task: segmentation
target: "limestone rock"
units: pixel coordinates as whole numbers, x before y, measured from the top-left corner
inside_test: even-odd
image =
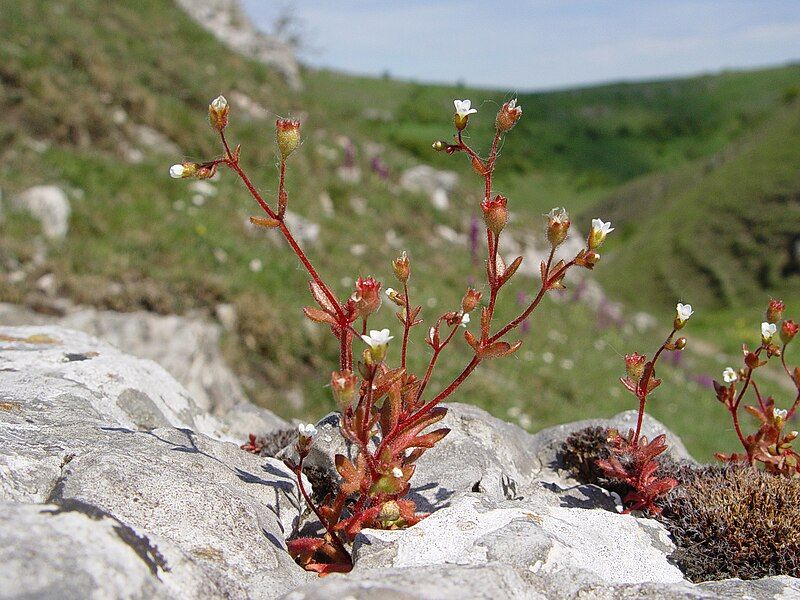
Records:
[[[297,90],[302,88],[299,66],[292,48],[288,45],[259,31],[241,7],[239,0],[177,0],[177,4],[195,21],[211,33],[219,40],[236,52],[264,63],[276,69],[285,79],[291,88]]]
[[[55,324],[84,332],[97,337],[132,355],[153,360],[162,366],[186,388],[200,409],[220,415],[237,405],[248,401],[236,377],[224,361],[219,350],[220,328],[215,324],[198,317],[165,316],[143,311],[128,313],[98,310],[90,307],[69,307],[63,316],[43,315],[16,305],[0,303],[0,323],[7,325]]]
[[[26,590],[30,577],[46,596],[59,572],[72,571],[60,581],[59,597],[87,597],[108,591],[104,597],[175,597],[198,598],[274,598],[312,577],[294,563],[284,548],[299,513],[299,500],[292,473],[278,460],[258,458],[218,439],[220,423],[196,406],[187,392],[156,363],[127,356],[107,344],[78,332],[52,327],[0,328],[0,387],[3,397],[0,424],[0,501],[13,504],[0,539],[19,542],[2,549],[12,554],[4,562],[1,590]],[[64,539],[52,545],[48,531],[65,529]],[[69,538],[77,542],[68,557]]]
[[[29,213],[40,222],[43,234],[49,239],[58,240],[63,239],[68,231],[71,208],[69,200],[65,192],[59,187],[52,185],[42,185],[30,188],[19,194],[12,199],[12,203],[15,208]]]

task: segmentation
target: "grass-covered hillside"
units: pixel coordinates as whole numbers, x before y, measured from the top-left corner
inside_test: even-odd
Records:
[[[317,416],[332,406],[325,383],[337,353],[324,329],[304,321],[298,307],[309,303],[305,276],[280,240],[246,223],[257,208],[230,172],[212,183],[213,196],[167,177],[170,163],[212,157],[219,151],[206,119],[207,102],[222,91],[233,105],[229,138],[242,145],[243,162],[268,196],[275,191],[274,116],[301,117],[306,142],[291,158],[288,179],[290,210],[320,228],[304,242],[310,257],[343,297],[357,276],[372,274],[392,286],[390,260],[407,248],[413,260],[412,291],[429,319],[455,306],[469,280],[480,279],[482,266],[471,261],[465,239],[480,196],[480,182],[463,159],[432,152],[430,142],[451,136],[452,98],[470,98],[479,109],[467,131],[478,148],[485,150],[496,109],[509,93],[345,76],[329,72],[304,72],[305,90],[291,93],[274,71],[228,51],[168,0],[110,3],[97,0],[0,2],[0,181],[4,207],[0,235],[0,299],[47,308],[49,300],[37,281],[52,272],[60,297],[115,310],[200,311],[213,316],[217,304],[234,304],[239,322],[224,342],[226,353],[253,399],[286,416]],[[761,306],[772,292],[800,309],[794,244],[798,233],[800,110],[800,66],[670,81],[619,85],[519,96],[525,116],[503,145],[496,190],[508,195],[514,218],[509,230],[519,243],[541,232],[544,212],[556,204],[569,207],[581,232],[594,215],[613,219],[617,229],[595,274],[609,299],[598,306],[581,302],[579,285],[538,310],[517,356],[483,365],[454,400],[473,402],[531,429],[634,407],[616,382],[625,351],[652,351],[671,321],[673,304],[680,299],[694,303],[698,321],[688,328],[690,343],[680,360],[664,365],[665,386],[654,396],[652,412],[672,426],[701,457],[733,445],[727,419],[704,383],[730,362],[737,334],[755,344]],[[41,244],[38,223],[8,206],[16,194],[36,184],[56,184],[68,193],[73,211],[66,240]],[[461,178],[447,210],[436,209],[427,196],[403,191],[399,184],[402,171],[422,163],[456,171]],[[498,321],[510,318],[537,281],[521,276],[499,309]],[[434,383],[444,385],[468,359],[466,345],[458,342],[458,352],[443,361]],[[658,326],[637,329],[634,313],[644,310],[656,318]],[[420,332],[411,345],[420,368],[428,355]],[[398,327],[386,307],[373,325]],[[621,314],[610,302],[624,301]]]

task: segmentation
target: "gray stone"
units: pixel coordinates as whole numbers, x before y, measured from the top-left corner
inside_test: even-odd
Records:
[[[15,196],[12,200],[12,204],[16,209],[28,212],[40,222],[43,234],[49,239],[58,240],[63,239],[68,231],[71,206],[66,194],[61,188],[53,185],[43,185],[30,188]]]
[[[126,313],[99,310],[90,307],[68,306],[63,316],[43,315],[20,306],[0,303],[0,325],[26,325],[53,324],[86,332],[138,357],[154,360],[168,371],[186,388],[200,409],[220,415],[235,406],[248,401],[238,380],[226,364],[219,349],[220,327],[204,318],[196,317],[167,316],[141,311]]]
[[[49,507],[15,508],[0,538],[20,541],[9,548],[14,557],[4,561],[4,590],[25,590],[27,577],[32,577],[45,597],[60,569],[73,571],[63,582],[59,597],[88,597],[85,590],[109,590],[104,597],[127,597],[113,590],[130,588],[133,597],[240,598],[272,598],[313,577],[298,567],[286,552],[285,541],[299,516],[300,504],[292,473],[278,460],[259,458],[215,437],[223,437],[219,421],[198,408],[184,389],[156,363],[126,356],[111,346],[80,332],[44,327],[0,328],[0,388],[2,395],[0,423],[0,500],[22,507],[55,503],[60,521],[33,515]],[[51,546],[46,528],[67,528],[89,545],[73,544],[71,558],[66,558],[67,540]],[[104,573],[115,581],[96,582]],[[142,553],[151,563],[139,566]],[[97,523],[86,523],[85,515]]]
[[[242,8],[238,0],[177,0],[177,4],[196,22],[211,33],[220,41],[236,52],[264,63],[274,68],[284,77],[291,88],[298,90],[302,88],[299,66],[291,46],[271,36],[266,35],[256,28]]]
[[[70,509],[54,505],[14,504],[2,503],[0,507],[0,559],[4,567],[0,570],[0,598],[55,598],[80,600],[87,598],[168,598],[165,588],[158,580],[162,568],[158,563],[158,555],[151,554],[147,545],[133,529],[127,528],[111,517],[85,507],[82,512],[76,505]]]

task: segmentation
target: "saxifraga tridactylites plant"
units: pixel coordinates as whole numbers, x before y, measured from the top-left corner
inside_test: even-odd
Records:
[[[381,283],[370,277],[358,278],[353,294],[346,299],[338,298],[314,267],[288,227],[285,217],[288,200],[285,184],[287,160],[301,142],[299,121],[278,118],[275,129],[280,159],[278,195],[273,205],[265,201],[240,165],[240,147],[231,148],[225,134],[229,113],[228,103],[222,95],[211,102],[208,110],[212,127],[218,132],[224,151],[222,157],[203,163],[186,162],[170,167],[172,177],[205,179],[213,176],[221,165],[236,173],[266,215],[250,218],[253,225],[279,230],[310,277],[310,292],[317,306],[304,308],[307,318],[328,327],[339,343],[339,368],[330,375],[331,390],[341,413],[340,426],[342,435],[356,450],[354,462],[342,455],[335,455],[335,467],[341,478],[337,489],[317,505],[306,490],[302,477],[304,462],[313,444],[317,429],[311,424],[300,426],[296,449],[299,460],[286,462],[296,475],[299,491],[324,530],[319,537],[301,537],[287,541],[288,551],[304,568],[324,574],[353,568],[348,545],[363,527],[399,529],[415,524],[427,515],[417,512],[414,502],[406,497],[418,458],[450,432],[447,428],[427,430],[442,419],[448,410],[439,404],[456,391],[481,362],[513,354],[522,344],[505,340],[537,308],[548,291],[562,289],[565,275],[574,266],[593,269],[600,257],[597,251],[612,227],[595,218],[584,248],[569,260],[556,260],[556,251],[566,238],[571,224],[565,208],[550,211],[546,232],[551,247],[548,258],[540,263],[541,283],[537,294],[517,317],[495,330],[493,322],[499,292],[515,274],[523,259],[519,256],[507,266],[500,251],[501,234],[508,219],[507,198],[493,194],[492,183],[502,137],[513,128],[523,113],[515,100],[504,103],[495,117],[495,133],[488,156],[482,159],[461,137],[474,110],[468,100],[455,100],[455,143],[434,142],[433,149],[451,154],[464,153],[484,182],[482,206],[487,242],[486,283],[489,299],[480,309],[479,331],[475,334],[466,329],[472,312],[479,308],[483,293],[468,287],[458,308],[441,314],[426,331],[425,341],[432,351],[425,372],[420,378],[407,370],[408,341],[413,328],[422,323],[420,306],[412,304],[408,283],[412,272],[410,258],[405,252],[392,263],[399,290],[386,289],[387,299],[398,307],[396,315],[402,326],[400,365],[392,368],[385,362],[388,344],[393,338],[388,329],[369,329],[368,321],[381,305]],[[427,400],[425,394],[440,355],[453,340],[461,327],[473,353],[468,363],[451,382]],[[353,340],[367,344],[358,360],[354,357]]]
[[[609,479],[620,481],[629,486],[631,491],[622,499],[625,511],[640,510],[657,515],[662,511],[656,502],[666,496],[679,483],[675,478],[659,476],[659,456],[667,450],[666,435],[662,434],[649,441],[641,433],[645,410],[649,394],[662,383],[656,376],[656,364],[664,352],[682,350],[686,345],[686,337],[674,338],[677,332],[682,329],[693,313],[691,305],[678,303],[672,330],[649,362],[646,357],[635,352],[625,356],[626,376],[620,379],[623,386],[637,398],[639,404],[636,429],[623,436],[614,430],[609,431],[607,440],[610,457],[595,461]]]
[[[761,463],[768,472],[789,477],[800,477],[800,455],[792,446],[798,435],[796,430],[784,431],[786,423],[793,418],[800,403],[800,367],[788,368],[785,355],[787,346],[795,337],[800,327],[791,319],[783,319],[785,304],[780,300],[774,299],[769,302],[761,329],[761,343],[755,350],[751,350],[743,343],[743,366],[737,370],[730,367],[723,370],[723,383],[713,381],[717,398],[730,413],[736,434],[744,450],[744,454],[716,454],[718,459],[729,462],[745,462],[751,466]],[[779,359],[782,371],[796,390],[796,396],[788,409],[776,408],[772,395],[765,398],[756,380],[756,372],[774,358]],[[750,389],[757,400],[757,406],[744,406],[746,410],[760,422],[759,429],[746,437],[742,431],[739,415],[739,408],[745,395]],[[780,344],[775,343],[776,332],[780,340]]]

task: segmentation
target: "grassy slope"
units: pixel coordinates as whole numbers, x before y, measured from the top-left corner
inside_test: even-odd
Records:
[[[385,231],[392,230],[414,257],[414,292],[429,318],[455,305],[469,277],[480,277],[479,269],[432,233],[439,223],[463,232],[478,195],[478,182],[462,161],[430,153],[430,141],[448,136],[452,97],[472,97],[482,110],[470,126],[474,140],[485,140],[501,93],[349,77],[328,73],[307,73],[307,91],[293,96],[270,70],[230,53],[165,0],[145,0],[133,5],[95,1],[13,3],[0,0],[0,139],[0,176],[7,196],[32,184],[53,182],[73,190],[71,232],[63,244],[51,248],[46,262],[18,285],[0,279],[0,299],[31,300],[39,274],[55,272],[62,293],[78,301],[123,310],[143,308],[165,312],[210,309],[218,302],[232,302],[239,308],[240,329],[226,341],[228,354],[254,398],[286,416],[318,414],[331,406],[324,383],[336,349],[320,329],[306,325],[295,307],[308,302],[304,277],[283,245],[271,243],[269,234],[253,235],[243,223],[254,208],[239,185],[227,173],[217,185],[218,196],[195,208],[185,183],[168,180],[165,167],[179,157],[148,151],[142,164],[132,165],[120,159],[119,141],[131,139],[133,123],[147,125],[164,133],[194,159],[215,154],[214,137],[205,124],[206,102],[218,92],[239,91],[278,114],[305,112],[306,143],[293,159],[288,181],[292,209],[323,225],[320,243],[308,251],[343,296],[351,285],[340,278],[372,273],[388,279],[390,259],[398,252],[386,242]],[[498,189],[509,194],[521,228],[541,226],[541,213],[554,204],[586,208],[631,178],[670,168],[691,168],[687,161],[706,156],[768,121],[799,77],[796,67],[670,82],[615,86],[522,97],[526,116],[505,145]],[[631,329],[601,328],[595,315],[581,305],[546,302],[518,356],[484,366],[456,399],[474,402],[534,428],[589,415],[607,415],[632,406],[615,383],[624,351],[647,349],[657,343]],[[727,445],[710,435],[725,419],[709,395],[686,375],[719,370],[717,358],[688,352],[681,367],[664,369],[669,385],[652,407],[702,456]],[[450,212],[436,212],[426,199],[396,190],[397,173],[421,160],[462,173],[463,187]],[[244,145],[244,158],[256,181],[275,192],[271,120],[249,120],[235,112],[230,136]],[[0,230],[0,258],[5,265],[31,258],[37,227],[22,215],[10,212]],[[342,161],[336,138],[342,133],[353,138],[364,177],[358,186],[340,181],[334,173]],[[382,156],[394,174],[388,184],[369,172],[367,145],[375,141],[385,146]],[[468,358],[462,343],[456,354],[445,360],[435,382],[442,385]],[[516,292],[528,292],[535,283],[521,279],[500,309],[499,320],[511,318]],[[317,197],[325,189],[336,207],[332,217],[323,213]],[[387,308],[374,324],[396,327]],[[252,274],[247,263],[261,257],[267,268]],[[30,138],[52,141],[44,152],[31,147]],[[120,106],[130,119],[120,126],[113,118]],[[386,112],[389,118],[366,118],[369,107]],[[371,251],[356,257],[350,248],[363,243]],[[416,368],[426,358],[420,338],[411,347],[421,349]],[[214,259],[220,248],[228,254],[225,262]],[[621,242],[616,248],[621,262],[626,248]],[[655,313],[668,322],[668,308]],[[366,200],[361,214],[354,198]],[[302,401],[286,391],[299,388]]]

